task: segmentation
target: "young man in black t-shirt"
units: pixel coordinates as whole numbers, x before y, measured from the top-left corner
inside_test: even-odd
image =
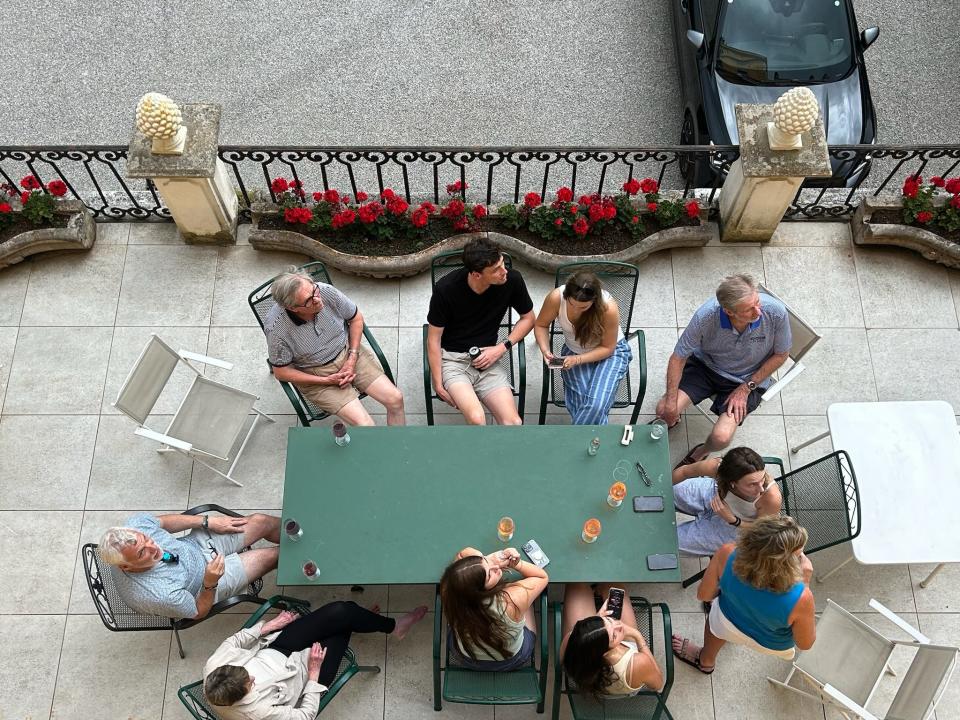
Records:
[[[484,405],[488,408],[500,425],[522,424],[513,401],[508,372],[498,362],[514,343],[520,342],[533,328],[535,317],[532,302],[520,272],[506,268],[499,248],[484,238],[467,243],[463,251],[463,268],[449,274],[436,283],[429,307],[427,349],[433,387],[439,397],[462,412],[468,424],[485,425]],[[506,341],[497,343],[498,328],[509,305],[520,315]],[[470,347],[478,347],[482,352],[473,360],[469,353]]]

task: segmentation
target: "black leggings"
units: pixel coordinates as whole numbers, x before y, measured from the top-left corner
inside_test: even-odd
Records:
[[[328,604],[294,621],[284,628],[269,647],[286,655],[311,647],[317,641],[327,650],[319,675],[318,682],[328,687],[336,677],[340,662],[347,648],[352,633],[391,633],[397,624],[394,619],[371,612],[352,601],[336,601]]]

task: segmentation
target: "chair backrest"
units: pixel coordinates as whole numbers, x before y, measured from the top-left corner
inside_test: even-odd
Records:
[[[176,367],[181,359],[178,353],[153,333],[150,339],[138,358],[119,391],[113,406],[121,412],[142,425],[146,420]]]
[[[865,705],[873,692],[895,647],[895,643],[829,599],[816,627],[817,641],[811,649],[800,653],[794,663],[796,667],[822,685],[830,684],[859,705]]]
[[[113,576],[114,569],[101,559],[97,544],[87,543],[82,549],[85,574],[89,590],[100,618],[107,628],[115,631],[165,629],[169,630],[172,626],[170,619],[154,615],[140,613],[129,608],[120,597]]]
[[[905,674],[885,717],[890,720],[925,720],[944,691],[956,665],[958,648],[925,644],[920,646],[906,674]]]
[[[805,553],[810,554],[855,538],[860,533],[860,515],[859,492],[853,466],[846,452],[839,450],[785,474],[777,479],[783,498],[784,512],[792,517],[807,530],[809,536]]]
[[[589,261],[585,262],[567,264],[559,267],[555,275],[555,287],[560,287],[566,284],[569,277],[581,271],[588,271],[593,273],[598,277],[606,291],[611,294],[617,302],[620,312],[620,328],[624,335],[628,335],[631,329],[632,316],[639,276],[639,271],[637,267],[628,263],[612,262]]]
[[[261,329],[263,329],[266,318],[275,303],[270,292],[270,288],[276,276],[259,286],[248,295],[248,303],[257,319]],[[314,281],[332,285],[327,269],[322,262],[317,261],[303,265],[300,269],[307,271]]]
[[[783,304],[787,311],[791,329],[792,345],[788,356],[797,363],[816,343],[822,337],[805,321],[781,298],[760,283],[758,289]]]

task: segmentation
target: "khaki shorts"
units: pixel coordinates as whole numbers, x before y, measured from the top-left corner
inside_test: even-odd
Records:
[[[375,355],[361,344],[355,368],[356,376],[352,384],[342,388],[335,385],[309,385],[295,384],[301,393],[315,405],[327,413],[335,414],[346,405],[359,397],[376,380],[385,374]],[[326,377],[339,371],[346,361],[347,355],[346,346],[333,361],[325,365],[298,369],[320,377]]]
[[[454,352],[442,350],[442,380],[444,388],[449,391],[451,385],[459,383],[466,383],[471,385],[479,398],[482,399],[493,391],[505,387],[512,390],[507,369],[505,363],[498,362],[484,370],[479,370],[471,365],[472,360],[468,353]]]

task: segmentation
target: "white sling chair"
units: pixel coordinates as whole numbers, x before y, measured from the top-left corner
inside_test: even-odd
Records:
[[[761,396],[761,402],[769,401],[778,394],[804,371],[805,367],[801,360],[810,349],[821,339],[820,335],[785,302],[781,298],[760,283],[758,290],[783,304],[787,312],[791,329],[792,343],[789,353],[789,358],[793,361],[793,365],[774,383]],[[712,416],[697,404],[697,409],[712,422],[716,423],[716,418]]]
[[[178,451],[188,456],[238,486],[243,485],[233,478],[233,471],[259,419],[275,422],[253,405],[259,397],[203,377],[190,361],[231,370],[232,363],[183,350],[175,351],[153,333],[150,338],[120,389],[113,407],[139,424],[134,434],[162,443],[158,451]],[[177,365],[182,362],[196,375],[164,434],[148,429],[144,424]],[[220,471],[203,458],[210,458],[229,461],[231,452],[252,411],[256,415],[227,472]]]
[[[798,654],[785,681],[766,678],[775,685],[811,698],[825,706],[829,703],[845,716],[873,720],[880,720],[866,708],[885,674],[896,675],[889,665],[890,656],[898,645],[918,648],[884,717],[888,720],[924,720],[931,714],[946,688],[956,664],[958,648],[931,644],[930,640],[876,600],[871,599],[869,605],[910,636],[913,640],[891,640],[830,600],[816,626],[816,642],[811,649]],[[809,692],[789,684],[796,673],[814,690]]]

